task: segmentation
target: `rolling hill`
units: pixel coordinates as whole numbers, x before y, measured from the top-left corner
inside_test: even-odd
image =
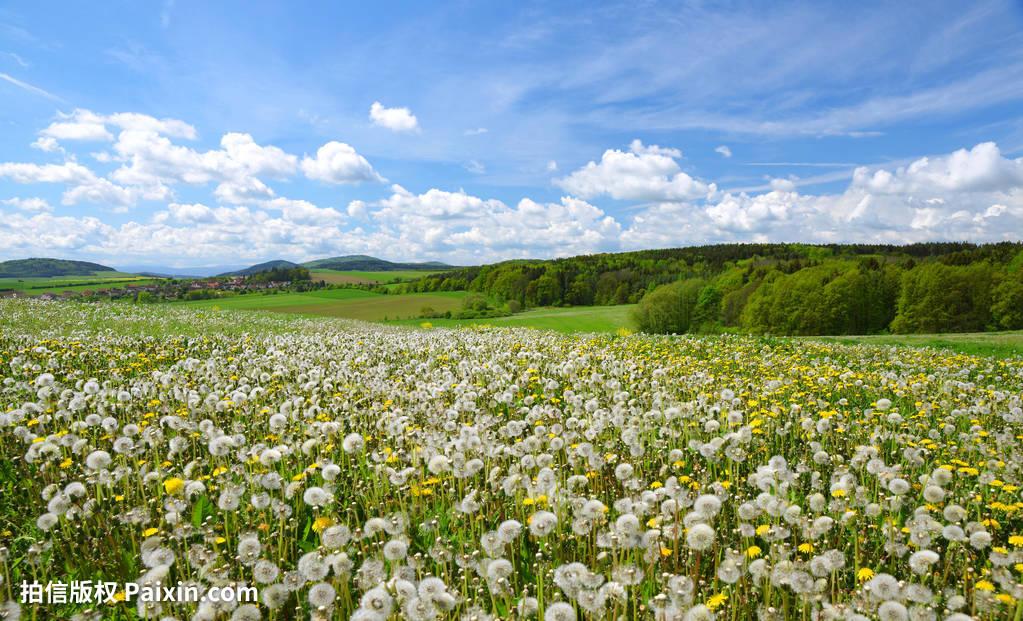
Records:
[[[0,262],[0,278],[43,278],[67,276],[86,276],[93,275],[98,272],[115,272],[115,268],[89,262],[48,258],[29,258]]]
[[[450,269],[454,266],[439,262],[426,262],[416,263],[392,262],[365,255],[349,255],[309,261],[301,265],[311,269],[345,271],[370,271],[375,272],[398,271],[408,271],[417,270],[421,271],[434,270],[441,271]]]
[[[247,276],[276,269],[289,269],[299,267],[298,264],[285,260],[273,260],[258,264],[239,270],[224,273],[217,275],[222,277],[239,276]]]

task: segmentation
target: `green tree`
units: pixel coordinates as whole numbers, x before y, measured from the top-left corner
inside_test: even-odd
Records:
[[[992,317],[1000,328],[1012,330],[1023,329],[1023,272],[1018,272],[1010,275],[994,289],[991,309]]]
[[[892,331],[900,333],[966,332],[985,330],[991,321],[991,296],[995,271],[987,261],[965,265],[949,265],[942,263],[923,263],[906,272],[903,278],[896,317],[892,324]]]
[[[702,280],[692,279],[661,286],[648,293],[639,303],[633,314],[636,324],[642,331],[652,333],[685,333],[696,327],[693,322],[699,300],[700,293],[705,286]]]

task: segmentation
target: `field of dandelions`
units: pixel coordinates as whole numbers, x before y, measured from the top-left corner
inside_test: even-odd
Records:
[[[530,619],[721,619],[1020,619],[1023,615],[1023,400],[1023,359],[982,358],[937,351],[730,337],[569,336],[529,330],[420,330],[162,307],[103,306],[0,301],[0,619],[409,619]],[[259,587],[258,604],[120,602],[32,607],[17,600],[21,580],[68,581],[74,579],[211,586],[242,584]]]

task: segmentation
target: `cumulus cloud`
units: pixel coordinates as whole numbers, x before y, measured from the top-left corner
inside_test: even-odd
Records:
[[[44,198],[0,199],[0,248],[6,255],[53,254],[91,258],[194,257],[196,262],[254,260],[280,255],[299,260],[346,252],[389,253],[468,264],[512,258],[565,256],[603,251],[736,241],[905,242],[945,239],[988,241],[1017,238],[1023,227],[1023,159],[1008,158],[991,142],[946,154],[921,158],[903,166],[858,167],[845,190],[828,194],[801,194],[799,179],[776,178],[757,188],[726,192],[681,170],[681,150],[634,141],[625,149],[609,149],[599,158],[555,181],[567,193],[555,202],[522,198],[513,204],[455,189],[432,188],[416,193],[396,184],[381,198],[367,197],[326,206],[299,195],[280,197],[267,182],[292,179],[297,174],[332,185],[385,181],[353,146],[332,140],[302,159],[244,133],[224,133],[215,149],[203,150],[179,142],[198,136],[191,124],[131,113],[103,115],[80,109],[60,116],[38,134],[36,146],[63,159],[60,163],[0,162],[0,180],[23,185],[50,184],[61,187],[61,205],[92,203],[117,211],[145,200],[163,203],[153,214],[113,225],[83,214],[58,215]],[[87,141],[106,143],[93,157],[110,171],[105,176],[78,161],[72,151]],[[634,202],[630,208],[610,213],[593,201],[598,197]],[[206,186],[207,199],[190,192],[187,201],[174,195],[178,185]]]
[[[140,124],[140,128],[126,129],[120,133],[114,145],[114,160],[124,163],[110,175],[112,179],[122,184],[144,188],[151,194],[165,192],[167,186],[179,183],[198,185],[217,183],[216,196],[222,200],[235,203],[273,196],[273,192],[259,177],[285,178],[297,171],[298,159],[277,147],[258,145],[251,135],[243,133],[227,133],[220,140],[221,148],[202,152],[173,142],[160,132]]]
[[[788,241],[904,243],[933,240],[957,240],[992,241],[1017,238],[1023,227],[1023,159],[1006,159],[994,143],[984,143],[943,156],[919,158],[908,165],[892,169],[859,167],[845,191],[837,194],[800,194],[791,180],[772,179],[771,191],[759,194],[727,193],[710,201],[661,203],[640,210],[623,235],[623,245],[632,248],[726,241]]]
[[[370,108],[369,117],[374,125],[382,127],[398,132],[402,132],[417,131],[419,128],[418,121],[409,108],[403,107],[388,108],[382,105],[379,101],[375,101]]]
[[[564,178],[556,180],[557,185],[577,196],[588,199],[604,195],[621,200],[656,201],[675,201],[695,199],[716,191],[716,186],[696,179],[682,171],[677,161],[682,155],[678,149],[666,148],[655,145],[644,145],[640,140],[633,140],[628,151],[613,149],[605,151],[599,163],[592,161]]]
[[[1,204],[12,206],[23,211],[40,213],[47,212],[51,212],[52,208],[48,202],[44,199],[35,197],[29,198],[23,198],[15,197],[10,199],[0,200]]]
[[[715,152],[726,158],[732,158],[732,152],[730,148],[726,145],[720,145],[714,149]]]
[[[387,181],[375,171],[366,158],[357,153],[355,149],[348,144],[336,141],[332,141],[325,144],[318,149],[315,157],[306,156],[301,163],[301,168],[308,178],[332,184],[353,184],[366,181],[371,182],[382,182]]]
[[[371,215],[383,231],[418,256],[448,256],[462,260],[483,261],[512,257],[563,256],[617,248],[621,227],[617,221],[597,207],[578,198],[564,197],[558,203],[539,203],[527,198],[512,207],[497,199],[484,199],[461,191],[451,192],[433,188],[421,194],[415,194],[400,186],[393,186],[391,196],[375,204],[376,210]]]
[[[106,204],[123,207],[133,204],[137,198],[137,192],[117,185],[104,178],[99,177],[88,168],[74,161],[66,161],[61,164],[8,163],[0,163],[0,178],[6,177],[17,183],[26,184],[46,183],[65,184],[62,201],[64,205],[72,205],[83,202]]]

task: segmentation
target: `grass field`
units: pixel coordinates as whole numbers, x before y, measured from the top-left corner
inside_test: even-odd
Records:
[[[58,293],[65,291],[101,290],[118,287],[127,284],[147,284],[159,281],[159,279],[127,273],[115,272],[98,272],[92,275],[66,276],[39,278],[0,278],[0,291],[7,290],[15,290],[22,291],[30,295],[40,295],[46,293]]]
[[[321,269],[309,270],[313,280],[323,280],[330,284],[380,284],[404,282],[411,281],[430,274],[439,273],[435,270],[423,271],[416,270],[402,271],[344,271]]]
[[[235,621],[310,619],[712,620],[735,621],[772,608],[771,620],[824,618],[827,605],[838,619],[989,621],[1022,618],[1021,533],[1023,358],[1005,359],[926,349],[751,336],[570,335],[538,330],[424,330],[270,312],[205,310],[182,304],[74,303],[0,299],[0,587],[0,619],[221,619]],[[31,603],[26,587],[87,581],[113,583],[107,598]],[[545,314],[555,327],[584,326],[591,309],[542,309],[514,318],[534,323]],[[201,599],[230,584],[245,585],[246,601],[228,615]],[[193,601],[156,600],[166,579],[190,585]],[[339,298],[323,291],[321,307],[384,301],[388,296]]]
[[[412,318],[418,316],[425,306],[440,312],[459,309],[466,292],[442,292],[422,294],[387,295],[356,289],[329,289],[320,291],[271,295],[245,295],[182,303],[180,304],[201,308],[216,308],[238,310],[266,310],[281,313],[288,313],[357,319],[367,321],[381,321],[387,318]]]
[[[473,319],[448,319],[408,320],[388,322],[401,325],[420,326],[425,322],[435,327],[454,327],[476,325],[488,325],[496,327],[518,327],[553,330],[564,333],[580,332],[611,333],[623,328],[633,329],[630,313],[634,305],[622,305],[618,306],[605,306],[533,309],[510,316],[493,318]]]
[[[1023,331],[1005,332],[944,334],[880,335],[856,336],[812,337],[816,340],[823,340],[842,343],[857,343],[877,345],[894,345],[941,348],[974,355],[982,355],[1008,357],[1023,355]]]

